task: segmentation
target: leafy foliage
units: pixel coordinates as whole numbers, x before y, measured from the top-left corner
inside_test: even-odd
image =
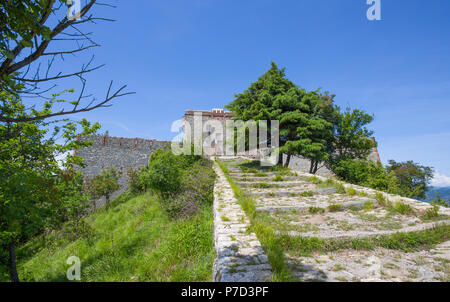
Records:
[[[160,196],[163,205],[169,215],[173,218],[179,218],[189,216],[196,214],[203,203],[212,204],[213,198],[213,189],[216,176],[212,168],[212,163],[200,156],[192,155],[175,155],[170,151],[166,151],[159,149],[151,154],[148,167],[140,172],[139,178],[139,182],[144,188],[153,190]]]
[[[312,91],[307,91],[301,88],[286,78],[285,69],[279,69],[276,64],[272,63],[271,68],[246,90],[235,98],[226,108],[233,111],[235,119],[247,121],[252,119],[256,121],[263,120],[278,120],[280,127],[280,152],[288,155],[285,165],[288,167],[291,155],[299,155],[310,160],[310,173],[316,173],[319,167],[319,163],[323,162],[329,165],[334,162],[344,158],[366,158],[374,144],[369,137],[372,133],[364,127],[372,121],[373,117],[360,110],[349,110],[341,113],[340,108],[334,105],[334,99],[335,95],[331,95],[327,92],[321,93],[319,89]]]
[[[84,119],[78,123],[62,121],[50,131],[53,122],[48,123],[41,120],[19,123],[4,122],[0,124],[0,245],[2,249],[10,248],[14,251],[15,245],[28,239],[45,230],[59,227],[61,223],[69,219],[77,219],[85,211],[87,198],[83,191],[82,177],[75,170],[75,165],[83,166],[82,159],[76,155],[68,154],[69,151],[88,146],[92,142],[82,142],[76,139],[80,126],[82,135],[94,134],[100,126],[96,124],[92,125]],[[0,103],[3,108],[9,108],[4,113],[6,117],[31,116],[41,112],[29,113],[24,112],[24,106],[15,96],[2,91],[0,95]],[[57,156],[66,155],[66,159],[63,163],[58,162]],[[59,143],[55,142],[59,136]]]
[[[373,135],[373,131],[367,130],[366,125],[372,122],[373,116],[370,115],[361,110],[356,109],[352,110],[347,107],[345,112],[340,112],[340,108],[338,106],[336,109],[334,129],[334,138],[333,149],[330,160],[331,164],[344,159],[366,159],[373,147],[377,144],[369,138]]]
[[[145,190],[145,185],[142,180],[141,175],[144,169],[145,168],[138,169],[134,169],[132,168],[127,171],[128,183],[128,191],[132,193],[133,194],[143,193]]]
[[[430,181],[433,177],[433,169],[430,167],[420,165],[411,161],[401,162],[397,162],[393,160],[390,160],[387,169],[388,172],[392,172],[398,180],[401,192],[409,197],[416,198],[426,198],[426,193],[429,189],[428,185]]]
[[[340,161],[336,164],[335,163],[334,171],[338,177],[348,182],[365,186],[384,191],[392,193],[398,193],[398,185],[397,180],[394,175],[388,174],[381,164],[362,160],[345,159]]]
[[[334,164],[333,170],[336,175],[347,182],[364,186],[394,194],[398,194],[410,198],[423,198],[428,188],[427,184],[430,181],[433,174],[431,167],[421,166],[412,162],[400,163],[390,160],[391,166],[383,167],[382,163],[375,163],[363,160],[345,159]]]
[[[440,205],[438,206],[450,207],[450,200],[446,200],[441,198],[439,194],[439,193],[436,192],[436,198],[433,198],[431,199],[433,204]]]
[[[152,153],[150,157],[148,168],[144,173],[142,177],[146,187],[155,191],[165,199],[169,198],[173,194],[178,192],[181,189],[182,175],[180,162],[176,155],[169,151],[165,151],[161,149],[158,149]]]
[[[96,199],[105,196],[106,200],[106,204],[109,205],[110,197],[111,194],[119,189],[118,178],[119,180],[119,174],[114,168],[110,168],[102,171],[102,173],[96,176],[90,180],[89,188],[93,198]]]
[[[68,257],[76,255],[82,260],[81,282],[131,282],[135,281],[202,282],[211,280],[212,266],[215,256],[213,237],[213,219],[211,206],[204,204],[195,215],[185,219],[173,220],[168,217],[157,196],[146,193],[117,202],[118,197],[111,201],[110,207],[99,210],[81,220],[91,229],[82,236],[75,238],[65,230],[70,229],[72,225],[64,225],[62,229],[47,235],[42,235],[34,238],[18,248],[18,269],[23,281],[52,282],[56,281],[67,282],[66,272],[69,267],[66,262]],[[7,272],[0,266],[0,281],[7,281]]]

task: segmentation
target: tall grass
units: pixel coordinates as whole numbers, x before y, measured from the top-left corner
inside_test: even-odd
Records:
[[[436,244],[443,242],[450,239],[450,226],[446,225],[436,225],[435,227],[427,230],[406,233],[401,232],[390,235],[385,235],[361,238],[335,239],[323,239],[312,237],[305,237],[284,235],[278,236],[280,246],[287,252],[295,256],[306,256],[310,255],[314,252],[322,253],[335,251],[343,249],[366,250],[372,250],[379,247],[407,252],[415,251],[425,248],[431,248]]]
[[[88,236],[73,240],[67,237],[64,233],[58,232],[46,238],[40,237],[33,240],[18,249],[18,270],[23,281],[67,281],[66,272],[69,266],[65,263],[69,256],[78,256],[81,261],[81,281],[210,281],[213,261],[215,256],[213,240],[213,220],[211,206],[205,204],[195,216],[178,220],[170,219],[167,215],[156,196],[146,193],[123,203],[95,213],[87,218],[87,222],[91,227],[91,232]],[[4,271],[0,276],[2,280],[7,281]]]

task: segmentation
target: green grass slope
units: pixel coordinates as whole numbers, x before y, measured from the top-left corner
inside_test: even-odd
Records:
[[[213,261],[215,256],[213,240],[213,219],[211,205],[204,205],[196,216],[178,220],[169,219],[156,196],[147,193],[105,210],[101,210],[86,218],[90,230],[87,235],[77,239],[60,232],[34,239],[17,250],[19,275],[22,281],[67,281],[66,272],[70,266],[66,262],[69,256],[78,256],[81,260],[81,281],[210,281]],[[0,273],[1,281],[8,281],[7,271]]]

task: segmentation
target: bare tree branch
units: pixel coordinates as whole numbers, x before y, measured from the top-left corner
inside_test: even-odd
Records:
[[[74,50],[69,51],[51,52],[47,53],[43,53],[42,56],[58,55],[65,54],[72,54],[78,52],[80,52],[86,50],[90,48],[102,46],[98,44],[94,45],[91,45],[81,48]]]
[[[105,63],[94,68],[87,70],[82,70],[82,71],[70,74],[62,75],[58,75],[54,77],[49,78],[37,79],[30,79],[18,78],[14,77],[13,79],[18,81],[29,82],[35,82],[33,83],[48,81],[71,77],[87,73],[101,68],[105,66]]]
[[[96,21],[114,21],[116,20],[99,17],[94,17],[88,13],[94,5],[113,7],[113,5],[99,3],[95,0],[87,0],[79,15],[79,19],[58,18],[56,11],[66,6],[61,2],[53,0],[48,0],[46,7],[42,12],[38,23],[43,26],[51,15],[56,17],[56,24],[45,37],[33,31],[31,39],[26,41],[26,48],[20,39],[11,40],[11,44],[16,43],[10,51],[13,55],[0,56],[3,60],[0,66],[0,78],[6,76],[16,84],[23,84],[19,91],[11,84],[1,83],[3,89],[25,98],[42,98],[47,100],[51,103],[55,100],[54,95],[50,98],[45,94],[57,87],[56,83],[49,88],[40,86],[41,83],[74,77],[78,77],[81,82],[81,90],[75,102],[65,102],[67,108],[53,112],[49,110],[37,111],[34,106],[28,108],[24,114],[19,116],[12,116],[8,110],[0,111],[0,122],[15,123],[42,120],[54,117],[86,112],[102,107],[111,107],[108,103],[114,99],[127,95],[134,94],[134,92],[124,92],[126,84],[112,94],[112,80],[106,92],[106,96],[102,101],[98,101],[89,94],[85,95],[86,81],[83,75],[101,68],[104,64],[91,68],[90,66],[94,58],[93,55],[90,61],[82,66],[80,71],[66,74],[59,72],[49,77],[50,71],[56,58],[60,57],[64,62],[64,55],[74,54],[99,46],[91,37],[92,32],[84,32],[78,28],[78,24],[91,23],[96,24]],[[75,41],[77,48],[57,51],[46,51],[52,41]],[[43,56],[51,56],[47,61],[46,71],[42,73],[45,77],[41,77],[41,61],[36,61]],[[33,66],[34,75],[27,76]],[[3,45],[10,45],[8,41]],[[84,100],[87,104],[81,104]]]
[[[16,117],[12,118],[8,117],[4,117],[3,115],[0,115],[0,122],[12,122],[16,123],[21,122],[28,122],[32,121],[41,120],[53,117],[61,116],[83,112],[87,112],[101,107],[110,107],[110,105],[106,105],[107,103],[116,98],[127,95],[135,94],[135,92],[130,92],[120,93],[128,86],[124,85],[113,94],[101,102],[93,106],[91,106],[95,99],[91,101],[88,105],[81,109],[76,109],[77,104],[73,107],[75,108],[70,111],[66,111],[62,110],[58,112],[37,116],[31,117],[26,116],[24,117]],[[110,87],[108,90],[109,91]]]

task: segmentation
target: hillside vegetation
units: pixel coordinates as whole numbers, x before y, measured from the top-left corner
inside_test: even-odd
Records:
[[[70,236],[59,233],[51,235],[46,239],[40,237],[26,244],[18,249],[18,271],[23,281],[67,281],[66,272],[69,267],[66,263],[67,257],[74,256],[81,258],[81,281],[207,281],[211,280],[212,263],[214,259],[214,248],[212,240],[212,218],[210,205],[203,207],[199,213],[193,217],[181,220],[171,220],[166,214],[157,198],[150,194],[143,194],[113,208],[92,215],[86,220],[92,229],[88,235],[73,242]],[[8,281],[8,272],[2,272],[2,281]]]
[[[135,173],[135,181],[131,183],[130,190],[117,198],[106,208],[98,210],[77,222],[68,222],[62,229],[38,236],[17,248],[17,258],[18,272],[22,281],[67,281],[66,273],[70,265],[65,262],[73,255],[81,259],[81,281],[210,281],[215,253],[213,239],[212,193],[214,185],[215,174],[211,167],[211,162],[203,159],[188,157],[177,157],[168,152],[158,151],[152,158],[150,166]],[[165,199],[152,179],[152,169],[157,170],[157,164],[161,169],[164,164],[172,164],[171,169],[179,172],[176,178],[179,183],[178,189]],[[0,281],[7,281],[9,277],[6,266],[0,266]],[[190,204],[189,210],[172,204],[177,203],[181,195],[186,204]],[[164,183],[166,175],[162,175],[158,178],[159,184]],[[148,184],[154,190],[144,189]],[[195,176],[196,182],[191,180]]]

